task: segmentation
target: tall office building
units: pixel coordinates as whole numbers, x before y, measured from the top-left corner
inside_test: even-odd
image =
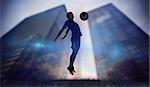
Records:
[[[120,80],[130,80],[137,81],[135,80],[142,81],[148,81],[149,65],[148,67],[149,61],[149,36],[145,33],[124,14],[114,6],[112,4],[108,4],[108,5],[98,8],[89,12],[89,23],[90,31],[92,42],[95,60],[96,62],[97,74],[99,79]]]
[[[68,42],[69,38],[66,38],[65,42],[59,39],[55,42],[53,41],[56,36],[66,20],[66,10],[64,5],[60,6],[32,16],[25,19],[6,34],[1,38],[1,49],[2,47],[1,54],[2,52],[1,61],[1,78],[3,82],[10,82],[15,81],[13,82],[34,81],[42,81],[54,79],[62,79],[67,78],[67,74],[63,74],[67,72],[66,69],[68,62],[65,60],[69,60],[65,57],[70,53],[65,49],[67,45],[68,47]]]

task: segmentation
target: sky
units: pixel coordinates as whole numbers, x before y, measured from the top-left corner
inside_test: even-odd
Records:
[[[149,26],[148,15],[149,11],[148,6],[148,0],[2,0],[2,15],[0,19],[2,19],[1,23],[3,24],[0,26],[1,31],[0,36],[1,37],[14,27],[24,19],[28,17],[38,13],[58,6],[63,4],[65,5],[68,12],[70,11],[74,13],[75,17],[75,20],[79,25],[81,29],[81,32],[84,32],[83,37],[87,37],[86,38],[82,38],[82,41],[80,57],[81,62],[82,74],[83,78],[89,78],[94,79],[92,78],[97,78],[96,72],[95,63],[92,46],[90,34],[89,30],[88,23],[87,21],[81,21],[79,17],[79,14],[84,11],[87,12],[97,8],[105,5],[111,3],[115,6],[120,10],[136,24],[144,31],[147,33],[149,32]],[[83,61],[85,60],[82,58],[87,58],[87,61]],[[87,49],[84,49],[88,47],[88,51]],[[84,55],[87,54],[86,56]]]
[[[43,11],[56,7],[59,5],[65,4],[66,7],[68,11],[70,11],[74,12],[75,16],[77,16],[75,20],[79,19],[79,13],[83,11],[89,11],[96,8],[100,7],[109,3],[112,3],[125,14],[135,23],[146,32],[148,33],[149,26],[147,25],[149,24],[148,17],[149,12],[148,8],[149,0],[2,0],[2,17],[1,15],[2,23],[1,28],[2,34],[1,32],[0,37],[2,36],[11,29],[24,19],[26,19],[25,18]]]

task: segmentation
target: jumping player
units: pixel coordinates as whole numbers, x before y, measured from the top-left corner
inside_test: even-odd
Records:
[[[73,51],[70,57],[70,63],[68,68],[67,68],[72,75],[73,75],[73,72],[75,72],[74,67],[73,65],[77,54],[80,47],[80,38],[82,35],[82,34],[79,27],[77,23],[73,20],[74,16],[72,12],[68,12],[67,15],[68,20],[67,20],[62,28],[55,39],[53,40],[56,41],[56,40],[61,34],[64,30],[65,29],[67,28],[65,36],[61,39],[64,39],[66,37],[70,29],[72,33],[72,35],[71,39],[72,45],[71,47]]]

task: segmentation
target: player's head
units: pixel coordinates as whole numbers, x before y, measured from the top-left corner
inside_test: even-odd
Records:
[[[67,14],[67,18],[71,20],[73,20],[74,16],[72,12],[68,12]]]

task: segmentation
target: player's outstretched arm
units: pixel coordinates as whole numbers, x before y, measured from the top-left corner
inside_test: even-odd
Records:
[[[63,27],[59,32],[58,34],[54,40],[55,42],[57,39],[61,34],[67,26],[66,23],[65,23]]]
[[[69,29],[67,29],[65,36],[61,39],[64,39],[66,37],[69,31]]]
[[[64,28],[62,28],[55,39],[53,40],[56,41],[57,39],[61,34],[64,30]]]

